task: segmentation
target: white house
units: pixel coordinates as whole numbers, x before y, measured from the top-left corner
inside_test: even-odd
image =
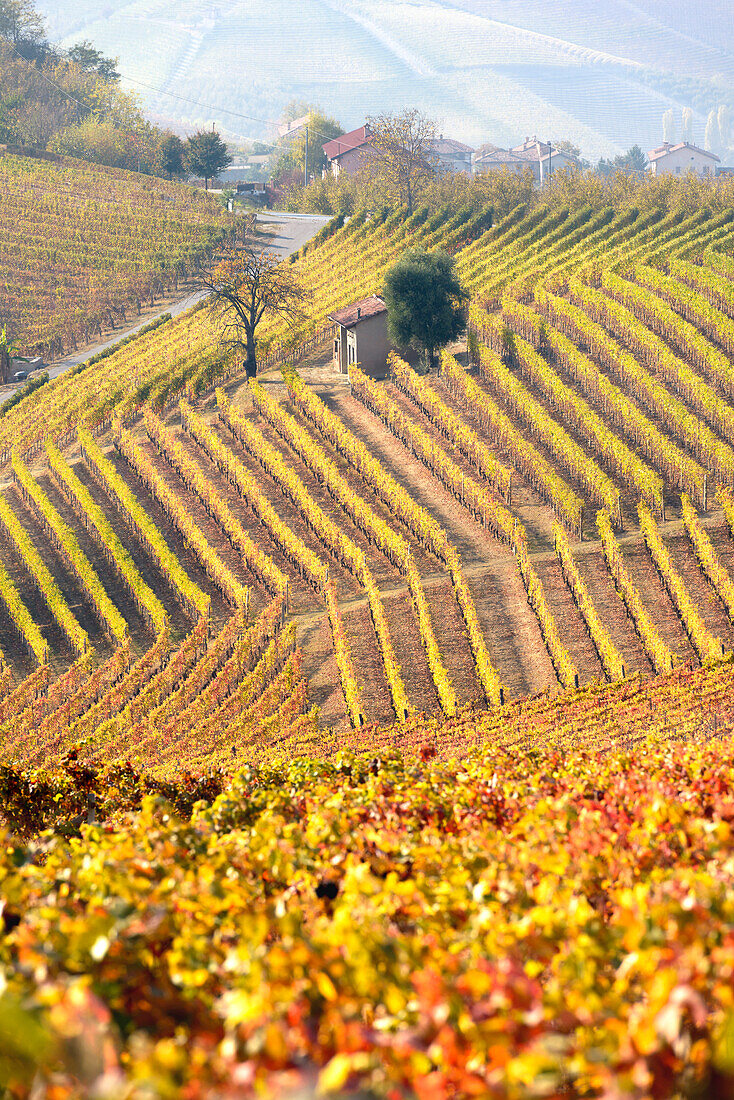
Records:
[[[689,171],[693,171],[699,176],[713,178],[716,174],[716,165],[720,162],[720,158],[711,152],[701,149],[687,142],[682,142],[675,144],[664,142],[661,146],[647,153],[651,174],[657,176],[666,174],[682,175]]]

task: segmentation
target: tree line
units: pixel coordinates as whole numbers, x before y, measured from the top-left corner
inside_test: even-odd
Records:
[[[152,125],[143,115],[134,97],[121,89],[116,59],[108,58],[89,41],[81,41],[65,51],[49,42],[43,20],[31,0],[0,0],[0,143],[37,148],[98,163],[170,178],[200,177],[207,181],[232,161],[219,135],[203,129],[185,141],[172,131]]]

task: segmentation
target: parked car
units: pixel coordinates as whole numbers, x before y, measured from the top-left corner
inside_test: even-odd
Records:
[[[16,383],[25,381],[28,377],[28,373],[24,370],[19,370],[13,375],[13,379]]]

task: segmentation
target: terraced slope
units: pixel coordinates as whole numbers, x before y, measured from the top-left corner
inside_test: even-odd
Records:
[[[210,197],[186,185],[67,158],[44,160],[0,152],[0,233],[3,243],[0,324],[23,353],[54,358],[140,311],[141,303],[151,300],[186,279],[211,252],[212,247],[232,230],[232,221]]]
[[[422,378],[394,358],[389,382],[375,383],[355,369],[349,380],[332,377],[313,353],[299,375],[274,369],[250,386],[218,351],[205,310],[191,312],[24,401],[0,423],[0,440],[15,446],[0,509],[0,596],[9,614],[1,633],[3,759],[37,763],[55,759],[73,745],[89,761],[145,760],[162,775],[262,756],[277,744],[319,755],[397,722],[409,730],[419,714],[450,717],[475,707],[499,716],[511,701],[618,682],[638,684],[721,661],[734,646],[734,409],[729,405],[732,308],[726,246],[734,229],[729,212],[649,219],[586,218],[540,209],[515,214],[488,232],[460,215],[383,216],[332,227],[298,262],[314,291],[308,338],[331,307],[377,288],[380,274],[403,247],[416,241],[458,248],[459,266],[474,288],[469,349],[444,354],[439,375]],[[670,256],[669,271],[654,264],[662,239]]]

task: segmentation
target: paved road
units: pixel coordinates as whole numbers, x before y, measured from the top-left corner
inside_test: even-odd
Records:
[[[271,250],[285,257],[298,249],[315,235],[318,230],[330,220],[330,216],[307,215],[293,214],[284,212],[264,211],[258,214],[258,223],[263,229],[274,233],[269,246]]]
[[[265,231],[273,234],[267,247],[285,258],[316,234],[321,227],[329,221],[329,217],[313,215],[302,215],[272,211],[262,211],[257,214],[257,222]],[[119,341],[122,337],[135,332],[166,311],[176,316],[200,299],[202,292],[193,292],[173,304],[151,314],[136,324],[117,332],[107,340],[85,349],[81,352],[50,364],[48,370],[50,378],[54,378],[71,368],[84,362],[100,351]],[[16,386],[0,388],[0,400],[12,394]]]

